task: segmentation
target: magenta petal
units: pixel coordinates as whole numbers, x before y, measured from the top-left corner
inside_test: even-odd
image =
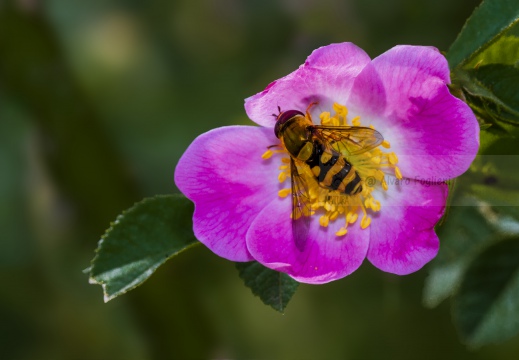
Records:
[[[348,275],[357,269],[364,260],[368,247],[369,229],[361,230],[358,226],[350,228],[348,234],[342,237],[336,237],[335,233],[345,223],[338,220],[330,223],[329,228],[324,228],[319,225],[318,215],[312,217],[309,237],[302,252],[297,248],[293,239],[290,215],[291,209],[290,198],[275,200],[264,209],[253,222],[247,236],[247,242],[249,250],[254,258],[264,265],[275,270],[285,272],[298,281],[313,284],[320,284],[339,279]]]
[[[193,225],[195,236],[216,254],[233,261],[249,261],[253,259],[247,249],[245,240],[247,229],[258,214],[272,199],[277,197],[279,186],[277,179],[279,162],[275,159],[263,160],[261,156],[269,146],[280,142],[275,137],[272,129],[242,126],[233,126],[215,129],[198,137],[189,147],[179,161],[175,171],[175,183],[184,195],[195,203],[195,210],[193,218]]]
[[[401,45],[393,48],[372,60],[371,64],[379,79],[372,79],[381,82],[383,94],[377,93],[376,96],[383,96],[385,100],[384,115],[396,119],[407,119],[409,109],[416,107],[413,99],[418,99],[423,97],[430,98],[429,93],[436,90],[437,84],[450,84],[450,72],[447,61],[436,48],[430,47]],[[374,94],[363,93],[357,95],[368,101]],[[362,73],[359,77],[365,76]]]
[[[409,274],[419,269],[436,256],[439,246],[438,238],[434,231],[434,227],[443,214],[448,191],[447,184],[429,184],[405,179],[397,184],[389,179],[389,188],[387,192],[378,191],[375,197],[381,200],[382,206],[380,212],[373,216],[370,235],[370,244],[368,254],[369,261],[375,266],[384,271],[401,275]]]
[[[467,170],[477,153],[479,145],[479,126],[473,113],[465,103],[451,95],[446,84],[450,82],[448,65],[446,60],[435,48],[411,46],[398,46],[381,55],[365,68],[356,80],[352,98],[356,111],[365,115],[364,123],[373,124],[391,144],[391,148],[399,157],[399,167],[404,177],[429,181],[440,181],[458,176]]]
[[[346,103],[349,96],[355,78],[364,67],[370,62],[370,58],[362,49],[351,43],[340,43],[318,48],[310,55],[305,63],[292,73],[268,85],[265,90],[245,100],[245,109],[250,119],[263,126],[273,127],[276,119],[270,115],[278,113],[278,106],[283,110],[296,110],[305,111],[309,104],[315,101],[320,102],[314,111],[318,112],[331,109],[332,102]]]
[[[428,181],[444,181],[459,176],[467,170],[477,154],[479,146],[479,125],[473,113],[465,103],[451,95],[447,87],[441,86],[432,95],[431,99],[415,99],[416,108],[409,111],[409,118],[398,134],[393,133],[392,150],[396,152],[399,158],[398,165],[404,177]]]

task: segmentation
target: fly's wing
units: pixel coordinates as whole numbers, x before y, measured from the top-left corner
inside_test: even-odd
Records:
[[[346,126],[323,126],[317,125],[313,127],[315,128],[314,135],[321,141],[335,150],[346,156],[351,155],[357,155],[373,149],[380,145],[384,139],[382,135],[377,131],[368,127]]]
[[[312,213],[310,198],[308,191],[308,187],[305,180],[299,173],[296,163],[292,157],[290,164],[292,196],[292,229],[294,241],[297,249],[301,251],[304,251],[306,244],[310,226],[310,217]]]

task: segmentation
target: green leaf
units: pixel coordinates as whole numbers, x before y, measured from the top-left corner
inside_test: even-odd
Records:
[[[453,308],[453,316],[463,339],[470,345],[476,347],[493,342],[502,341],[513,336],[519,332],[519,238],[516,237],[501,241],[483,251],[470,265],[454,301]]]
[[[517,0],[486,0],[474,11],[465,24],[457,38],[452,45],[447,54],[447,58],[451,69],[459,68],[468,63],[477,55],[494,43],[510,29],[515,24],[519,22],[519,6],[517,6]]]
[[[499,230],[503,228],[502,232],[506,233],[511,231],[505,231],[502,225],[506,220],[505,216],[511,217],[511,219],[516,221],[519,220],[519,190],[517,186],[513,189],[507,188],[505,182],[499,177],[492,177],[493,181],[496,181],[495,186],[488,184],[472,184],[468,190],[487,204],[492,207],[492,212],[491,219]],[[502,172],[498,172],[498,174],[503,174]]]
[[[270,306],[279,312],[283,313],[288,303],[300,284],[286,274],[269,269],[257,262],[256,261],[243,263],[235,263],[240,276],[244,281],[245,285],[251,289],[254,295],[259,296],[263,303]]]
[[[479,155],[519,155],[519,127],[502,122],[493,124],[487,129],[480,132],[480,146]]]
[[[100,284],[103,288],[105,302],[110,300],[140,285],[162,264],[170,258],[198,243],[192,232],[192,222],[193,204],[187,199],[180,195],[150,197],[143,200],[121,214],[103,236],[98,246],[97,253],[90,269],[90,283]]]
[[[519,187],[517,181],[519,170],[517,166],[517,155],[481,155],[476,157],[469,170],[462,177],[458,178],[456,192],[450,204],[443,226],[437,227],[437,232],[441,242],[439,254],[431,263],[430,274],[425,283],[423,303],[428,307],[434,307],[455,292],[461,282],[467,267],[480,250],[495,242],[497,233],[504,237],[517,232],[516,219],[519,219]],[[502,149],[503,140],[486,146],[485,151],[491,153],[509,152],[508,144],[517,147],[517,141],[511,141]]]
[[[455,199],[447,214],[444,224],[437,230],[441,244],[439,254],[432,262],[430,273],[425,282],[423,300],[424,305],[431,308],[435,307],[454,293],[461,281],[466,268],[479,249],[492,239],[494,228],[487,220],[486,213],[487,209],[479,204],[474,198],[464,196],[460,199]]]
[[[467,68],[472,67],[493,64],[517,65],[519,61],[519,37],[515,36],[510,36],[501,36],[485,50],[476,56],[467,64]]]
[[[456,72],[456,76],[462,88],[468,103],[479,117],[490,123],[502,122],[519,125],[519,68],[511,65],[497,64],[490,64],[471,69]]]

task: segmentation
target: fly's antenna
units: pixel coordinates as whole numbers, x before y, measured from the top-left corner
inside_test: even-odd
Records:
[[[281,109],[279,105],[277,106],[278,110],[278,114],[274,114],[274,113],[271,115],[277,118],[281,113]]]

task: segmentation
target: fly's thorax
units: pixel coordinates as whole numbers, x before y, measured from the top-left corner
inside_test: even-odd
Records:
[[[298,115],[293,117],[285,123],[280,132],[281,138],[286,149],[293,157],[305,161],[305,160],[299,156],[308,157],[312,154],[312,143],[310,142],[311,132],[307,129],[312,124],[303,116]]]

